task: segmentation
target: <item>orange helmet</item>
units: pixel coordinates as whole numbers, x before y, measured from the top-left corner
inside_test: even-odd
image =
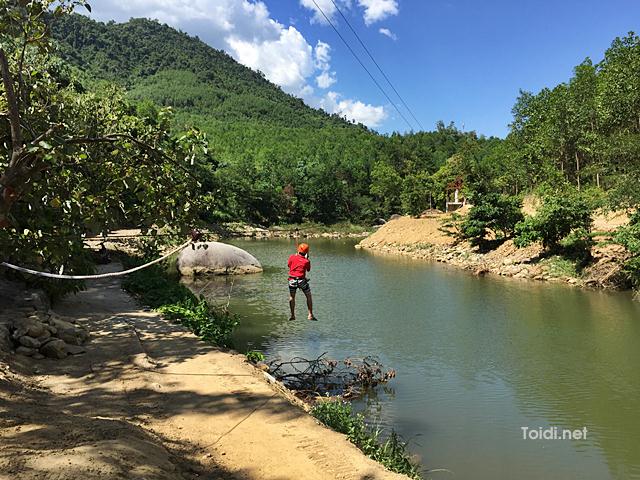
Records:
[[[299,244],[297,249],[298,253],[305,254],[307,254],[309,251],[309,245],[305,243],[300,243],[302,244]]]

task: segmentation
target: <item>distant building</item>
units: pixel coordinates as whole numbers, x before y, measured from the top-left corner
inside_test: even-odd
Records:
[[[458,177],[455,181],[450,183],[447,187],[446,192],[446,207],[445,211],[448,212],[454,211],[460,208],[466,204],[466,199],[463,197],[461,202],[460,194],[463,184],[462,178]],[[450,201],[452,192],[453,192],[453,201]]]

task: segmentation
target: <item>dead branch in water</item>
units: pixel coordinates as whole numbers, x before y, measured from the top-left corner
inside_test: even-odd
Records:
[[[347,358],[341,362],[325,358],[326,352],[315,359],[310,360],[300,357],[295,357],[288,361],[273,360],[268,364],[269,372],[297,395],[305,399],[321,396],[339,396],[343,398],[356,398],[361,396],[368,390],[387,382],[396,376],[395,370],[391,369],[384,371],[383,366],[375,357],[368,356],[361,359]]]

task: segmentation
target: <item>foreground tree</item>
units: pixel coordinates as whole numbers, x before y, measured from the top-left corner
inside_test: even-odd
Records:
[[[52,45],[48,35],[47,21],[70,14],[76,6],[90,7],[83,1],[22,0],[0,0],[0,70],[2,74],[2,88],[0,92],[0,135],[5,140],[0,146],[0,257],[30,264],[37,264],[49,270],[81,271],[89,267],[84,261],[82,238],[88,234],[104,233],[116,227],[130,226],[152,231],[157,227],[191,228],[200,211],[211,200],[202,190],[198,177],[210,168],[206,139],[195,130],[176,138],[169,133],[169,111],[160,111],[157,116],[141,117],[116,87],[105,87],[100,91],[88,93],[75,79],[68,67],[52,55]]]

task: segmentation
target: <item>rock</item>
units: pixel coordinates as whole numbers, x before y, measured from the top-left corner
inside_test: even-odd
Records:
[[[13,345],[9,329],[6,325],[0,323],[0,352],[8,352],[12,350]]]
[[[23,346],[33,349],[37,349],[40,348],[41,344],[37,339],[25,335],[18,338],[18,342]]]
[[[36,338],[43,334],[45,329],[44,324],[40,322],[36,316],[32,316],[28,318],[18,318],[13,321],[13,326],[14,330],[13,335],[14,339],[18,339],[18,338],[26,335],[32,337]]]
[[[59,359],[63,359],[67,357],[68,352],[66,343],[60,339],[55,339],[42,346],[40,350],[40,353],[49,358]]]
[[[474,273],[478,276],[483,276],[489,273],[489,269],[485,267],[480,267],[476,269]]]
[[[52,336],[46,339],[41,341],[41,347],[45,345],[51,341],[56,340],[57,338]]]
[[[257,273],[263,271],[261,264],[256,258],[247,252],[237,247],[219,242],[206,242],[196,244],[190,248],[184,249],[180,254],[177,261],[177,267],[182,276],[195,276],[201,274],[227,275]]]
[[[56,328],[56,336],[60,339],[69,344],[76,345],[81,345],[87,341],[89,337],[88,332],[83,328],[73,324],[56,316],[52,316],[48,322]]]
[[[77,355],[81,354],[86,353],[86,349],[80,346],[74,345],[67,345],[66,348],[67,348],[67,352],[72,355]]]
[[[42,344],[48,340],[50,337],[51,339],[51,333],[48,331],[50,330],[45,329],[43,334],[36,338]]]
[[[38,352],[36,349],[23,346],[19,346],[16,350],[16,353],[26,356],[30,357],[34,355]]]
[[[84,330],[77,328],[72,329],[58,329],[57,337],[67,343],[71,345],[76,345],[78,346],[84,344],[88,339],[88,333]]]

